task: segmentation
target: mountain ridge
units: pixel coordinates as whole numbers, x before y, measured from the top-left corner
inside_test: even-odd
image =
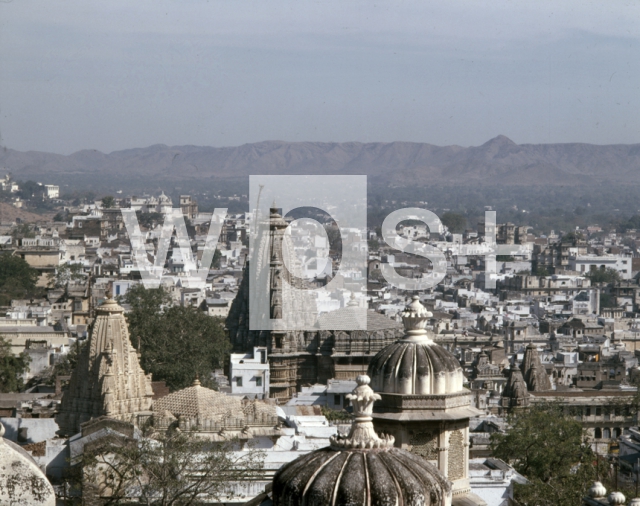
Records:
[[[0,167],[11,172],[16,179],[35,179],[78,176],[88,178],[101,176],[126,181],[128,177],[146,178],[151,177],[167,182],[203,178],[241,178],[254,174],[365,174],[382,183],[405,184],[491,184],[538,185],[559,183],[578,184],[593,184],[597,182],[640,183],[640,144],[597,145],[585,143],[517,144],[504,135],[499,135],[478,146],[464,147],[456,145],[442,146],[426,143],[398,141],[385,143],[377,142],[307,142],[264,141],[232,147],[193,146],[169,146],[162,144],[103,153],[92,148],[65,155],[35,151],[23,152],[5,148],[0,153]]]

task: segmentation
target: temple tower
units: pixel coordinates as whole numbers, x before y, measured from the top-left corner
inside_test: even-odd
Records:
[[[60,412],[56,418],[62,434],[74,434],[80,431],[80,425],[89,419],[105,415],[112,418],[135,423],[137,414],[150,413],[153,394],[151,386],[151,375],[146,375],[140,366],[135,348],[131,345],[123,308],[112,299],[108,299],[95,310],[97,315],[89,341],[80,354],[77,366],[72,374],[68,390],[64,393]]]
[[[552,389],[551,382],[545,368],[542,364],[537,349],[531,342],[526,348],[521,367],[523,377],[529,391],[539,392],[542,391],[547,391]]]

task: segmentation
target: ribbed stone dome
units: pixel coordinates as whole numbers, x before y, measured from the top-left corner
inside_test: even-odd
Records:
[[[393,447],[394,440],[392,436],[378,437],[373,428],[371,415],[374,401],[381,399],[368,385],[370,379],[366,376],[359,376],[357,388],[347,398],[351,400],[356,416],[349,435],[331,438],[331,446],[307,454],[282,467],[276,474],[273,481],[272,499],[275,506],[314,506],[337,505],[364,506],[392,505],[415,506],[449,506],[451,502],[451,485],[438,469],[420,457],[409,452]]]
[[[407,306],[402,314],[406,334],[403,338],[381,350],[371,361],[368,370],[374,390],[387,393],[411,395],[441,395],[462,391],[464,377],[460,363],[454,355],[433,341],[425,330],[426,322],[432,315],[420,302],[418,296],[414,296],[412,302]]]
[[[56,502],[54,489],[44,474],[33,459],[24,449],[10,441],[3,438],[5,431],[4,426],[0,422],[0,504],[5,505],[55,506]]]
[[[324,448],[308,454],[286,465],[276,474],[273,484],[273,501],[275,506],[300,506],[349,505],[353,506],[378,505],[428,506],[432,505],[445,506],[451,486],[435,467],[420,457],[407,451],[394,448],[379,450],[360,450],[338,451],[331,448]]]

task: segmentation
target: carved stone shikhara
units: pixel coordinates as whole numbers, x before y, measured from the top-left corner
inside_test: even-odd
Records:
[[[72,374],[68,390],[64,393],[60,412],[56,420],[63,434],[73,434],[79,432],[81,424],[93,418],[105,415],[118,420],[133,421],[137,413],[150,412],[152,404],[153,391],[151,385],[151,375],[146,375],[139,364],[137,352],[131,344],[123,308],[112,299],[108,299],[96,309],[97,315],[89,341],[80,354],[77,367]]]
[[[521,366],[521,370],[523,374],[524,381],[526,382],[528,390],[537,392],[544,391],[548,391],[552,389],[551,382],[545,368],[542,364],[536,347],[531,342],[526,348]]]

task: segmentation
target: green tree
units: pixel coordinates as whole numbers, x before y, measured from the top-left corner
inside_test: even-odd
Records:
[[[561,404],[543,404],[508,416],[509,430],[505,433],[494,433],[491,438],[491,449],[494,456],[508,462],[530,482],[525,485],[515,484],[514,493],[517,504],[524,506],[547,506],[563,504],[579,504],[594,480],[599,477],[604,481],[608,466],[604,463],[600,464],[586,440],[586,435],[580,423],[563,412]]]
[[[67,222],[68,220],[68,212],[64,211],[60,211],[54,216],[53,221],[56,222]]]
[[[23,223],[16,226],[13,230],[12,235],[14,239],[31,238],[35,238],[35,233],[33,229],[33,226],[27,223]]]
[[[36,182],[31,180],[18,184],[20,189],[18,193],[23,200],[28,200],[41,196],[43,191],[43,187]]]
[[[192,384],[196,373],[204,386],[216,386],[211,377],[212,370],[222,367],[231,345],[225,334],[223,319],[208,316],[194,307],[172,306],[170,296],[163,288],[155,289],[145,289],[143,285],[138,285],[128,290],[125,301],[131,305],[131,310],[127,315],[132,344],[141,350],[141,365],[147,373],[152,373],[154,380],[164,380],[172,390],[184,388]]]
[[[82,342],[77,340],[75,343],[70,349],[68,353],[64,355],[50,368],[51,372],[46,381],[47,384],[54,384],[57,376],[69,376],[75,369],[77,365],[79,356],[87,342],[86,340]]]
[[[592,283],[608,283],[619,282],[621,279],[619,273],[615,269],[607,268],[605,269],[595,269],[586,274],[586,277],[590,279]]]
[[[9,305],[12,299],[19,298],[26,298],[38,292],[36,285],[39,276],[39,272],[31,267],[23,258],[7,254],[0,254],[0,305]]]
[[[322,406],[321,409],[322,415],[326,417],[330,421],[334,421],[346,423],[351,421],[353,418],[349,412],[344,409],[340,410],[336,410],[331,408],[327,406]]]
[[[146,228],[148,229],[153,228],[154,225],[163,223],[164,217],[162,213],[153,212],[147,213],[143,213],[140,211],[136,211],[136,216],[140,227]]]
[[[48,277],[49,281],[48,283],[50,288],[63,288],[67,287],[69,283],[85,280],[86,276],[82,264],[72,263],[74,264],[60,264],[56,269],[55,273],[49,274]]]
[[[212,261],[212,266],[215,270],[220,268],[222,255],[219,249],[216,248],[214,252],[213,258]]]
[[[0,335],[0,392],[5,393],[21,391],[24,387],[23,376],[29,369],[30,357],[24,352],[17,356],[12,353],[10,342]]]
[[[103,208],[108,209],[113,207],[115,203],[115,200],[113,196],[106,196],[102,198],[102,204]]]
[[[442,215],[441,220],[442,224],[446,226],[450,232],[455,233],[459,233],[464,232],[467,224],[467,220],[466,217],[460,214],[452,212],[447,212]]]
[[[159,506],[182,506],[201,505],[221,502],[225,494],[230,492],[233,484],[257,478],[256,473],[262,468],[264,455],[261,451],[253,449],[246,452],[237,453],[233,451],[237,441],[213,442],[194,433],[184,432],[171,428],[166,431],[154,431],[152,427],[144,427],[141,438],[133,439],[114,433],[90,445],[86,445],[83,456],[83,499],[87,504],[116,505],[135,500],[135,504]]]
[[[537,266],[537,268],[535,270],[535,275],[541,277],[549,276],[550,274],[548,270],[545,266]]]
[[[583,235],[579,232],[571,232],[564,234],[561,239],[561,242],[566,243],[574,243],[577,241],[583,240],[584,239]]]

